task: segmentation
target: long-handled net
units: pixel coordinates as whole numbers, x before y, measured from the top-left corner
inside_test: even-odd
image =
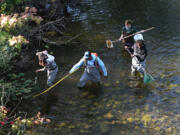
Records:
[[[113,48],[114,46],[113,47],[113,42],[110,40],[106,40],[107,49],[108,48]]]
[[[152,27],[144,30],[139,31],[135,33],[124,37],[122,40],[133,36],[137,34],[143,33],[150,30],[154,29],[156,27]],[[115,41],[107,40],[106,41],[107,48],[113,48],[114,47],[113,44],[114,42],[118,42],[120,40],[113,40]]]
[[[145,72],[144,71],[144,76],[143,80],[145,84],[151,83],[154,79],[149,73]]]

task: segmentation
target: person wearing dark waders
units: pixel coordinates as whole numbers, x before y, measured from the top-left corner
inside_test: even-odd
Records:
[[[88,51],[86,51],[83,57],[77,64],[73,66],[71,70],[68,72],[71,73],[77,69],[81,67],[85,67],[85,70],[83,74],[80,79],[79,83],[78,83],[77,87],[80,89],[84,87],[88,81],[90,81],[98,84],[99,85],[100,85],[101,77],[100,72],[100,68],[103,72],[103,74],[106,79],[107,77],[107,71],[105,66],[102,60],[98,57],[96,53],[92,53]]]
[[[131,53],[132,59],[131,74],[134,75],[135,71],[138,71],[139,72],[141,77],[144,77],[145,71],[146,73],[145,68],[145,63],[147,55],[147,51],[146,47],[144,43],[144,40],[142,34],[138,34],[134,36],[134,39],[135,43],[132,48],[133,49],[133,53]]]
[[[39,64],[40,65],[44,67],[41,69],[36,70],[36,74],[37,73],[41,71],[45,71],[46,69],[47,73],[47,84],[49,87],[53,85],[53,82],[55,78],[58,71],[58,67],[55,61],[55,57],[47,53],[49,52],[46,51],[41,51],[43,52],[38,52],[37,51],[36,56],[38,56]]]
[[[125,37],[132,34],[136,33],[136,29],[135,28],[132,24],[132,21],[130,20],[125,20],[125,25],[122,29],[122,33],[119,39],[120,42],[122,40],[122,42],[125,48],[128,49],[132,54],[133,51],[132,46],[134,45],[134,41],[133,36],[129,37],[130,38],[123,39]]]

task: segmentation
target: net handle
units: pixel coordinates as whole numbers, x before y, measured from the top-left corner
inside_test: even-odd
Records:
[[[128,38],[137,34],[143,33],[150,30],[154,29],[156,27],[152,27],[150,28],[136,32],[136,33],[123,37],[122,40]],[[117,40],[111,41],[112,43],[120,41],[119,40],[118,38]]]

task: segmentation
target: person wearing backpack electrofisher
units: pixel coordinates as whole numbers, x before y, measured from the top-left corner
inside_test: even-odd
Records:
[[[90,81],[100,84],[101,78],[100,71],[99,67],[103,71],[104,77],[107,78],[107,71],[105,66],[102,60],[98,57],[96,53],[92,53],[88,51],[87,50],[84,54],[83,58],[75,65],[72,68],[69,72],[70,73],[71,73],[76,70],[76,69],[84,66],[85,68],[85,70],[82,76],[81,77],[79,82],[77,86],[78,88],[82,88],[86,85],[87,81]]]
[[[39,65],[43,66],[43,68],[41,69],[36,70],[36,73],[38,73],[38,72],[47,70],[47,84],[48,86],[52,86],[53,84],[53,82],[55,78],[58,71],[58,66],[57,66],[55,61],[55,57],[49,54],[48,53],[47,51],[43,51],[41,52],[37,52],[36,54],[38,57],[39,61]]]
[[[141,76],[144,76],[145,70],[145,63],[147,55],[147,51],[146,47],[144,43],[144,40],[142,34],[138,34],[134,36],[135,43],[132,48],[133,48],[133,53],[131,54],[132,58],[132,63],[131,70],[132,76],[136,70],[137,71],[140,72]]]

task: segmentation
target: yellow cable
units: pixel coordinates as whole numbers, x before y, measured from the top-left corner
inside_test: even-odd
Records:
[[[62,81],[68,77],[79,69],[78,67],[76,70],[75,70],[71,73],[65,76],[53,85],[49,87],[49,88],[42,92],[32,97],[36,97],[41,95],[45,93],[46,92],[47,92],[53,88],[57,85]]]

